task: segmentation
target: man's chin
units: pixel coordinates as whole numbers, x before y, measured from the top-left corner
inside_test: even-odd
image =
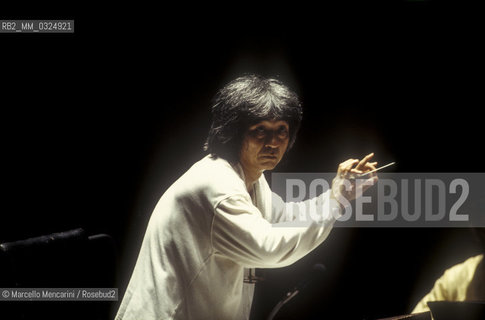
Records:
[[[275,168],[279,162],[277,159],[266,159],[260,162],[261,169],[262,167],[265,170],[271,170]]]

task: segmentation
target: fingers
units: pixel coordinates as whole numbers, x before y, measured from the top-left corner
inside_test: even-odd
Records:
[[[375,170],[376,168],[377,162],[374,162],[370,163],[366,163],[365,168],[366,169],[365,172]]]
[[[353,173],[357,174],[361,174],[364,172],[360,170],[353,168],[355,169],[351,169],[350,172]]]
[[[368,162],[374,155],[374,153],[369,153],[371,154],[366,155],[358,164],[356,168],[356,169],[361,170],[365,168],[368,163]]]
[[[371,171],[376,169],[377,162],[368,162],[374,155],[374,153],[367,154],[362,160],[354,159],[349,159],[341,163],[338,168],[338,173],[344,176],[350,173],[355,174],[361,174],[366,172]]]
[[[357,159],[348,159],[340,164],[338,168],[338,173],[344,175],[348,173],[357,162],[358,164],[359,160]]]
[[[370,153],[361,160],[355,159],[349,159],[339,164],[336,178],[332,181],[332,192],[336,192],[349,200],[355,199],[355,198],[360,196],[362,192],[369,188],[377,182],[378,178],[375,172],[369,174],[365,180],[357,179],[360,175],[366,172],[375,170],[376,168],[377,162],[369,162],[374,155],[374,153]],[[344,181],[351,181],[350,189],[346,188],[346,191],[343,191]],[[359,192],[358,185],[363,185]]]

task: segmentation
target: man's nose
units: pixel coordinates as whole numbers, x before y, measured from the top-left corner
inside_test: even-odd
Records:
[[[272,132],[268,133],[265,143],[265,146],[273,148],[277,148],[280,146],[281,142],[282,141],[278,138],[276,133],[275,132]]]

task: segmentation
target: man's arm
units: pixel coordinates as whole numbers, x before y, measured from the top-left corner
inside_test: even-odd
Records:
[[[337,207],[327,206],[325,201],[329,201],[329,194],[320,196],[325,211],[319,222],[313,221],[304,227],[297,227],[289,225],[281,226],[273,225],[263,217],[260,211],[244,196],[232,196],[220,202],[215,211],[211,234],[212,244],[216,254],[221,254],[246,267],[257,268],[270,268],[287,266],[295,262],[314,249],[326,239],[335,221],[334,215],[330,211],[341,210]]]
[[[272,193],[272,212],[271,223],[282,223],[292,221],[302,216],[309,217],[312,209],[317,208],[321,208],[322,199],[329,197],[331,202],[337,202],[340,206],[341,212],[345,207],[351,205],[349,201],[361,196],[364,191],[377,182],[377,175],[372,171],[376,170],[375,166],[378,162],[368,162],[374,155],[372,152],[361,160],[355,159],[349,159],[341,163],[338,168],[336,177],[333,179],[331,188],[323,194],[317,197],[300,202],[291,202],[285,203],[279,195]],[[370,182],[368,185],[365,180],[359,189],[355,180],[356,175],[365,173],[368,172]],[[324,194],[329,191],[329,194]]]
[[[292,264],[314,249],[326,239],[341,211],[341,201],[337,201],[340,196],[350,200],[359,196],[356,192],[355,181],[350,191],[344,183],[348,179],[352,180],[352,175],[367,172],[375,169],[375,163],[367,162],[372,158],[373,153],[360,160],[350,159],[340,164],[336,177],[333,181],[331,190],[313,199],[307,200],[307,206],[301,207],[313,219],[306,219],[304,227],[296,225],[292,222],[276,225],[269,223],[252,203],[250,198],[244,195],[235,195],[222,200],[216,206],[211,231],[211,239],[213,248],[217,254],[221,254],[246,267],[266,268],[281,267]],[[371,179],[377,180],[376,174],[371,174]],[[298,219],[298,210],[292,214]]]

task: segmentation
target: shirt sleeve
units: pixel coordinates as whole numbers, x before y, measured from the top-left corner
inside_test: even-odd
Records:
[[[412,313],[416,313],[430,310],[427,303],[431,301],[464,301],[468,299],[467,294],[469,286],[473,280],[474,275],[478,265],[481,261],[483,257],[482,254],[468,259],[464,262],[456,265],[446,270],[441,277],[437,279],[431,291],[417,304]]]
[[[301,225],[306,224],[303,222],[313,220],[320,221],[330,214],[337,218],[341,215],[342,207],[336,200],[329,197],[331,191],[326,191],[319,196],[300,202],[284,202],[282,198],[276,193],[272,192],[272,214],[270,222],[276,224],[281,223],[296,222]]]
[[[262,214],[251,202],[248,198],[242,195],[231,196],[223,200],[216,206],[211,235],[212,244],[216,254],[221,254],[245,267],[252,268],[271,268],[287,266],[295,262],[314,249],[326,239],[340,211],[340,207],[329,199],[329,193],[327,192],[320,196],[299,204],[295,203],[291,204],[297,206],[292,215],[297,217],[301,214],[301,210],[308,211],[314,210],[314,216],[320,214],[318,219],[308,220],[305,226],[294,224],[288,219],[285,223],[273,224],[263,218]],[[280,210],[280,217],[285,215],[284,206]]]
[[[448,287],[446,283],[446,277],[443,276],[436,281],[431,291],[419,301],[412,312],[413,313],[418,313],[428,311],[430,310],[427,304],[430,301],[445,301],[450,300],[449,298]]]

